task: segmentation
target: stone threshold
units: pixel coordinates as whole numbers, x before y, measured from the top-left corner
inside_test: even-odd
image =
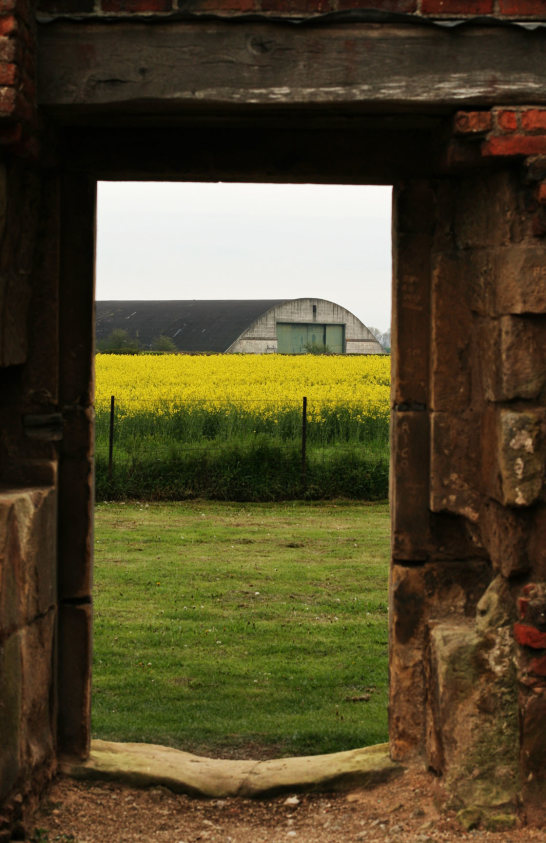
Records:
[[[390,759],[388,743],[325,755],[283,758],[263,761],[214,759],[199,756],[164,746],[141,743],[122,743],[93,740],[90,755],[86,761],[60,760],[59,771],[74,778],[93,779],[107,779],[138,786],[164,786],[175,792],[204,797],[262,797],[289,791],[336,791],[357,788],[371,788],[402,773],[406,768]]]

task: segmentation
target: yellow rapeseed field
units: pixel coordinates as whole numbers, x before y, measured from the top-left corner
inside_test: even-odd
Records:
[[[389,418],[390,356],[250,355],[218,355],[202,356],[180,355],[118,355],[98,354],[96,358],[96,407],[99,412],[108,408],[111,394],[115,396],[118,409],[123,415],[151,412],[168,415],[180,407],[199,407],[203,409],[235,408],[270,417],[280,412],[301,407],[302,397],[307,395],[310,417],[318,419],[324,413],[344,408],[354,417]]]

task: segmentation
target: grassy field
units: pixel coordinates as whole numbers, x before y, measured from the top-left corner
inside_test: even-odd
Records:
[[[94,688],[93,693],[93,732],[95,737],[163,743],[206,755],[230,757],[266,757],[337,751],[384,741],[387,736],[387,579],[389,544],[388,508],[386,504],[329,503],[241,504],[198,501],[172,504],[99,504],[96,511]]]

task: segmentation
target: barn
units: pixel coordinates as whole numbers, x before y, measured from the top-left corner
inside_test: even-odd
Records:
[[[326,347],[334,354],[384,354],[384,350],[369,329],[350,311],[338,304],[319,298],[299,298],[295,299],[258,300],[124,301],[96,301],[96,341],[106,340],[113,331],[123,329],[144,349],[151,349],[159,336],[169,336],[181,353],[278,353],[301,354],[313,347]]]

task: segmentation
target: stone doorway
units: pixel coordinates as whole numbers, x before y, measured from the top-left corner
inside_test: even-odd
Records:
[[[28,643],[25,631],[42,613],[20,619],[6,672],[21,678],[21,652],[38,651],[47,669],[42,689],[13,690],[14,718],[25,722],[14,746],[13,781],[54,760],[55,753],[85,758],[89,745],[91,607],[93,307],[95,184],[99,178],[235,179],[395,183],[393,302],[391,658],[390,740],[392,757],[402,761],[419,759],[446,776],[463,803],[479,791],[483,810],[514,810],[521,798],[530,819],[542,816],[544,785],[544,580],[546,575],[544,483],[545,293],[544,267],[543,162],[525,158],[525,151],[498,157],[497,124],[489,111],[454,118],[454,107],[407,105],[387,114],[340,107],[337,103],[290,108],[249,104],[222,109],[211,103],[181,118],[160,110],[120,121],[105,109],[51,109],[56,135],[47,164],[37,172],[14,157],[6,166],[12,206],[5,231],[18,232],[21,218],[32,219],[36,255],[26,298],[10,311],[11,343],[4,348],[3,476],[10,489],[25,487],[58,489],[58,598],[47,610],[58,618],[58,636]],[[19,692],[30,695],[24,713],[17,701]],[[32,565],[49,567],[29,550]],[[43,535],[37,521],[30,531]]]

